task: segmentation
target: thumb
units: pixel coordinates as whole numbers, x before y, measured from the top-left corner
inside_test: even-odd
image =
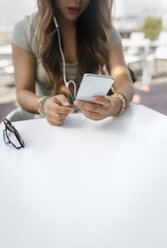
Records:
[[[55,99],[56,103],[62,106],[66,106],[66,107],[70,106],[70,102],[69,102],[68,98],[61,94],[56,96],[55,95]]]

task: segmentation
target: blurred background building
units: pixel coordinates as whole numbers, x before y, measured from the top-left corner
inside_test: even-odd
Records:
[[[135,72],[137,80],[135,84],[136,94],[133,102],[145,104],[146,105],[162,113],[167,115],[167,7],[166,0],[139,0],[115,0],[113,6],[113,24],[121,34],[126,63]],[[10,38],[14,25],[26,15],[30,14],[36,10],[36,0],[6,0],[0,2],[0,118],[17,106],[16,99],[11,53]]]
[[[158,18],[162,19],[163,29],[167,30],[167,7],[166,0],[149,0],[147,1],[143,0],[137,1],[129,0],[123,1],[125,0],[115,0],[113,11],[114,23],[118,30],[123,33],[129,33],[129,34],[134,31],[138,31],[146,18],[149,16],[152,16]]]

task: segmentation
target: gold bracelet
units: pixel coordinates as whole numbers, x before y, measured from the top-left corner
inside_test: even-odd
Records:
[[[122,106],[121,104],[121,109],[117,114],[117,116],[121,115],[125,110],[127,106],[127,98],[121,93],[117,93],[119,92],[115,93],[109,97],[114,98],[118,98],[121,100]]]

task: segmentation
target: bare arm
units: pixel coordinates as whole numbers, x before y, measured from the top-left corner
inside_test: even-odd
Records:
[[[26,110],[33,113],[37,113],[39,97],[35,95],[35,88],[36,68],[36,61],[34,55],[19,47],[15,45],[12,45],[12,51],[14,68],[14,72],[16,88],[16,92],[18,101],[21,107]]]
[[[40,97],[35,94],[36,69],[36,60],[34,56],[34,55],[19,47],[15,45],[12,45],[13,61],[14,67],[14,71],[16,87],[17,98],[19,103],[22,108],[32,113],[38,113],[38,105]],[[69,101],[68,100],[65,96],[61,95],[57,95],[49,98],[44,102],[43,109],[46,118],[50,124],[55,125],[61,125],[66,117],[72,110],[70,107]]]
[[[121,44],[119,44],[115,46],[109,51],[109,72],[115,79],[114,85],[113,86],[116,92],[119,92],[126,96],[128,103],[131,102],[133,96],[134,90],[133,84],[127,67],[124,60],[123,52]]]
[[[127,103],[129,103],[132,99],[134,91],[133,84],[127,67],[125,63],[121,44],[119,44],[115,46],[109,51],[109,57],[108,55],[109,61],[109,71],[110,75],[114,77],[115,81],[113,86],[116,92],[122,93],[127,99]],[[120,111],[122,107],[122,101],[117,97],[114,98],[97,96],[93,100],[97,103],[95,104],[94,104],[87,102],[77,100],[75,103],[80,109],[84,115],[91,119],[96,120],[100,120],[105,118],[108,116],[116,116]]]

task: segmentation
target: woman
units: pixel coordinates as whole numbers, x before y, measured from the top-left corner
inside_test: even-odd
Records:
[[[100,120],[110,116],[116,116],[122,113],[125,109],[128,103],[132,100],[133,94],[133,85],[127,68],[124,61],[121,43],[121,39],[118,33],[112,26],[110,17],[112,5],[112,1],[106,0],[37,0],[38,10],[36,14],[27,17],[16,25],[13,33],[12,40],[13,59],[15,74],[16,89],[18,101],[22,108],[30,112],[37,114],[44,114],[48,122],[53,125],[61,125],[68,114],[74,111],[76,105],[86,117],[95,120]],[[74,80],[78,89],[82,77],[84,73],[99,73],[106,74],[105,65],[109,74],[115,78],[115,82],[113,86],[114,94],[110,91],[106,97],[102,97],[98,96],[94,97],[95,104],[78,100],[72,101],[63,80],[62,58],[58,41],[58,29],[53,17],[55,17],[58,24],[61,37],[61,42],[66,63],[66,76],[68,80]],[[73,89],[71,84],[70,93]]]

